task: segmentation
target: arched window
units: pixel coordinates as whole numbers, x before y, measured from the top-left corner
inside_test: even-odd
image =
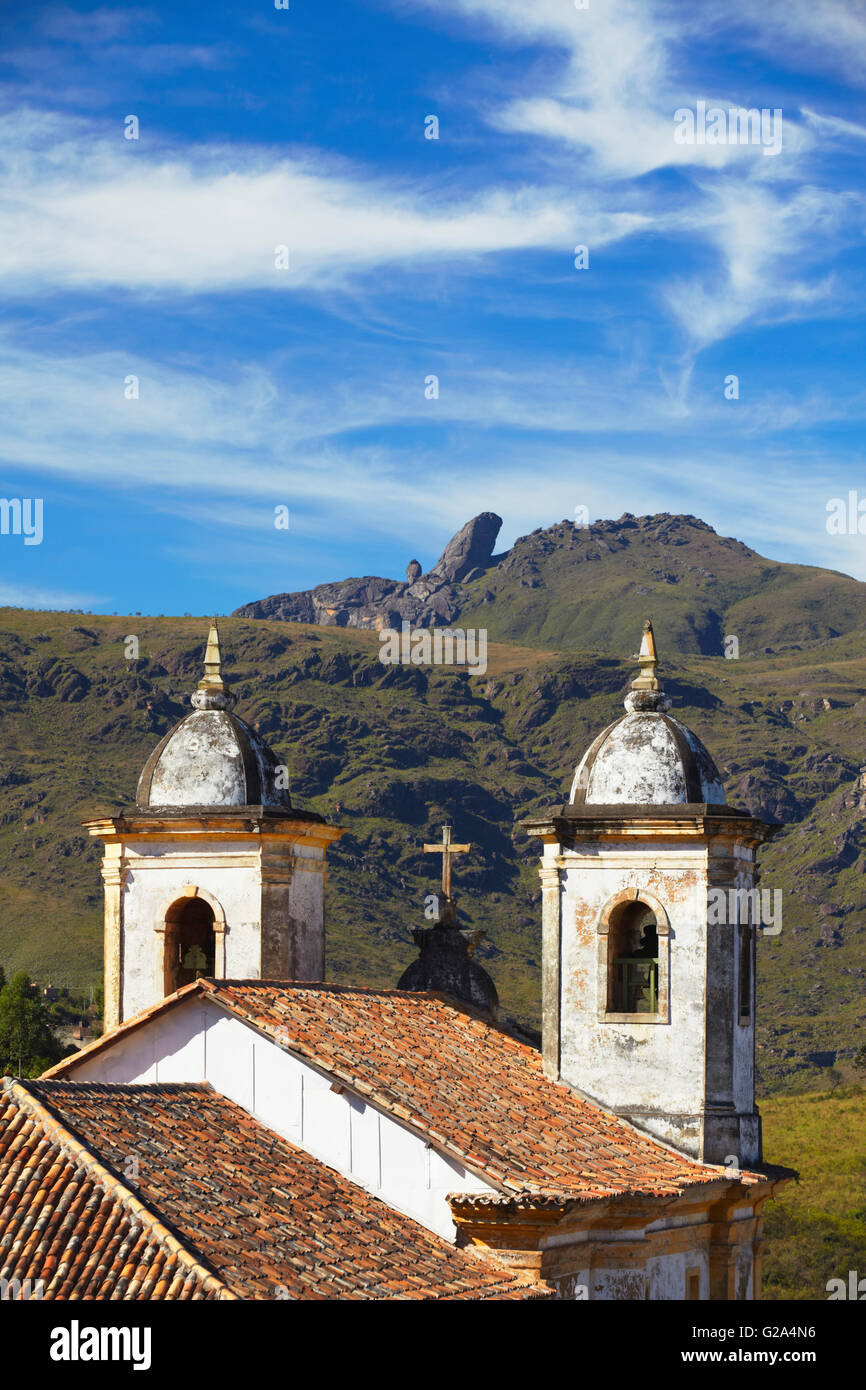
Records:
[[[183,897],[167,910],[165,921],[164,974],[164,989],[166,996],[198,978],[215,975],[215,961],[216,953],[213,908],[200,897]]]
[[[659,1005],[659,940],[656,914],[645,902],[636,900],[620,904],[611,915],[608,936],[608,1011],[619,1014],[657,1014]]]

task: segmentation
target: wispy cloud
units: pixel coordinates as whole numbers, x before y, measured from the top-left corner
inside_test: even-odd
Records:
[[[391,263],[420,269],[430,261],[484,256],[522,248],[570,247],[577,231],[598,246],[623,237],[645,225],[639,213],[606,211],[590,198],[576,200],[561,189],[495,186],[465,196],[425,191],[310,153],[290,158],[275,150],[195,146],[180,153],[147,139],[124,141],[120,124],[114,141],[99,137],[90,124],[42,112],[7,114],[0,122],[0,145],[4,190],[0,213],[0,283],[9,291],[41,294],[60,289],[122,288],[127,291],[200,293],[240,288],[279,291],[338,282],[360,271]],[[288,268],[277,267],[277,247],[288,249]]]
[[[837,117],[822,115],[805,108],[802,113],[806,123],[820,133],[827,133],[842,140],[849,139],[862,140],[866,139],[866,126]]]
[[[66,610],[79,608],[84,609],[98,608],[106,601],[98,594],[54,590],[33,586],[7,584],[0,578],[0,607],[11,607],[41,610],[48,609]]]
[[[767,445],[767,436],[842,417],[863,418],[864,393],[828,396],[817,386],[801,395],[751,385],[746,408],[723,401],[720,380],[708,394],[705,382],[669,388],[656,368],[635,372],[630,361],[617,369],[604,359],[480,362],[467,353],[442,357],[439,400],[425,400],[422,372],[399,375],[387,357],[375,364],[376,391],[357,369],[325,379],[306,377],[303,390],[287,395],[277,387],[286,362],[251,364],[218,377],[186,366],[106,353],[75,357],[21,350],[0,341],[0,400],[4,421],[3,458],[7,467],[89,489],[107,516],[128,516],[125,491],[149,509],[191,521],[197,538],[209,532],[248,534],[275,554],[284,539],[274,529],[274,507],[289,507],[291,545],[327,541],[356,529],[359,517],[368,536],[394,537],[415,517],[442,539],[474,509],[503,508],[537,526],[586,504],[594,515],[630,510],[687,510],[725,518],[749,496],[749,514],[737,527],[753,538],[772,532],[785,468],[773,465],[781,447]],[[705,446],[720,430],[740,444],[722,457]],[[792,497],[779,524],[787,532],[811,485]],[[140,377],[140,398],[127,401],[122,383],[130,370]],[[820,550],[827,540],[812,528],[812,541]],[[851,464],[850,487],[857,484],[857,464]],[[793,527],[803,544],[805,522]],[[819,495],[831,485],[818,481]]]
[[[788,101],[792,73],[814,39],[827,69],[856,73],[862,24],[855,7],[828,0],[827,34],[817,36],[823,13],[798,0],[771,0],[745,18],[712,0],[688,10],[664,0],[593,0],[585,12],[561,0],[381,0],[369,27],[409,11],[450,33],[416,84],[450,107],[437,148],[371,136],[357,115],[296,103],[325,149],[277,143],[266,120],[232,120],[255,85],[247,50],[274,81],[273,34],[261,16],[201,33],[159,11],[44,6],[17,53],[41,101],[5,112],[0,128],[0,293],[12,308],[0,344],[4,463],[52,485],[107,533],[134,509],[157,519],[136,535],[142,552],[180,558],[172,573],[242,569],[252,598],[259,560],[286,582],[283,555],[303,558],[304,583],[337,576],[359,528],[374,549],[421,530],[429,560],[468,514],[493,507],[507,517],[503,541],[585,504],[593,513],[690,510],[755,545],[844,568],[861,562],[822,530],[830,479],[856,476],[863,460],[831,457],[817,470],[820,426],[863,419],[864,401],[843,347],[828,332],[827,369],[814,371],[800,320],[839,316],[859,302],[848,256],[864,218],[855,159],[866,130],[829,91],[811,86],[807,110]],[[752,146],[677,145],[673,112],[702,100],[724,107],[784,104],[784,151],[771,159]],[[127,89],[143,76],[155,96],[137,142],[122,139]],[[389,132],[405,130],[406,88],[376,103]],[[772,65],[730,60],[739,42],[770,52],[775,22],[781,50]],[[479,39],[495,59],[473,83],[477,45],[463,65],[459,39]],[[742,402],[724,401],[721,381],[746,361]],[[274,536],[274,505],[291,508],[290,536]],[[574,244],[591,247],[591,271],[572,269]],[[780,324],[792,325],[784,365],[776,358]],[[439,376],[439,399],[424,396],[426,374]],[[124,398],[124,379],[139,377],[139,399]],[[219,123],[201,119],[231,92]],[[184,67],[195,73],[186,83],[163,79]],[[285,244],[290,268],[276,268],[275,250]],[[803,484],[786,494],[786,470]],[[87,598],[54,595],[78,608]]]
[[[739,41],[750,41],[777,61],[781,55],[788,67],[813,73],[817,70],[837,74],[854,83],[861,83],[866,75],[866,13],[860,0],[821,0],[820,5],[811,0],[767,0],[746,10],[735,10],[724,0],[712,0],[709,11],[716,28],[735,30]]]
[[[96,6],[88,11],[61,4],[52,4],[44,8],[37,18],[38,29],[49,39],[89,47],[103,45],[122,37],[134,34],[140,36],[155,25],[157,17],[152,9],[130,5],[118,6]]]
[[[679,108],[696,112],[698,100],[727,113],[736,108],[777,107],[778,99],[768,78],[763,96],[717,75],[708,90],[702,44],[709,55],[719,33],[731,26],[731,13],[711,4],[698,15],[655,0],[602,1],[582,11],[556,0],[435,0],[436,10],[486,27],[502,44],[541,45],[557,55],[556,63],[530,64],[516,77],[512,67],[498,102],[487,97],[486,118],[497,130],[581,153],[580,186],[604,203],[616,188],[619,203],[645,218],[645,226],[658,236],[700,243],[714,254],[712,262],[686,275],[675,273],[659,285],[659,300],[681,329],[684,360],[749,323],[825,312],[839,288],[831,275],[814,275],[814,265],[823,261],[856,201],[835,183],[828,185],[814,167],[829,141],[858,135],[858,126],[785,107],[780,117],[781,154],[769,159],[756,143],[676,143],[674,114]],[[803,35],[821,23],[812,8],[774,5],[774,15],[790,10],[785,30]],[[832,5],[831,28],[856,40],[861,22],[848,6]],[[564,183],[573,176],[573,165],[564,159],[557,168]],[[660,171],[677,171],[680,182],[659,181]],[[428,13],[434,0],[405,0]]]
[[[662,432],[672,435],[713,427],[726,413],[726,429],[789,429],[805,422],[863,418],[864,394],[839,386],[832,396],[813,389],[799,396],[781,394],[774,384],[751,389],[749,411],[740,425],[721,397],[721,386],[708,396],[704,385],[676,377],[677,359],[615,362],[596,354],[536,356],[529,363],[517,352],[474,355],[470,347],[420,351],[409,361],[402,346],[370,349],[363,363],[351,351],[327,364],[296,364],[284,355],[211,369],[117,352],[67,354],[23,348],[0,336],[0,406],[4,421],[2,457],[7,467],[95,481],[121,488],[142,483],[170,492],[191,487],[204,489],[198,505],[206,509],[219,494],[243,495],[258,507],[317,500],[327,493],[378,509],[384,492],[399,503],[415,489],[406,485],[416,444],[387,442],[390,430],[414,428],[432,452],[438,433],[453,426],[487,435],[490,429],[540,435],[600,436],[611,431],[624,438]],[[439,398],[427,399],[424,383],[431,372],[439,378]],[[127,400],[125,383],[135,376],[139,397]],[[289,393],[279,386],[288,373],[298,385]],[[239,515],[238,524],[253,524],[247,507]]]
[[[634,179],[663,168],[727,168],[761,161],[762,149],[751,143],[677,143],[674,116],[679,108],[690,108],[700,99],[725,110],[756,105],[737,91],[709,90],[702,81],[690,80],[681,63],[682,39],[700,27],[693,16],[684,15],[663,4],[639,0],[601,1],[581,11],[557,0],[443,0],[415,0],[420,8],[443,10],[485,23],[505,41],[548,45],[561,56],[557,68],[532,69],[522,91],[512,93],[488,109],[488,120],[500,129],[543,138],[581,149],[589,161],[587,172],[596,179]],[[788,114],[785,125],[785,147],[789,153],[808,145],[808,136]],[[527,90],[543,81],[543,90]]]
[[[806,317],[815,312],[827,312],[839,290],[832,275],[805,277],[804,272],[825,261],[827,247],[854,207],[863,208],[859,197],[809,186],[794,192],[779,189],[766,182],[732,180],[704,188],[701,203],[684,221],[692,220],[696,233],[712,246],[716,254],[716,274],[672,279],[662,292],[667,305],[698,350],[726,337],[749,321]]]

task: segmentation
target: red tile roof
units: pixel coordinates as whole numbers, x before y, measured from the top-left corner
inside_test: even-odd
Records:
[[[0,1096],[0,1278],[45,1281],[43,1298],[134,1299],[397,1299],[494,1300],[549,1297],[548,1286],[529,1286],[490,1259],[449,1244],[262,1126],[241,1108],[205,1085],[127,1086],[45,1081],[9,1083]]]
[[[125,1198],[130,1195],[95,1158],[80,1147],[19,1085],[0,1093],[0,1280],[20,1281],[19,1294],[6,1290],[6,1296],[49,1299],[210,1300],[224,1296],[223,1285],[149,1212]]]
[[[204,995],[422,1133],[438,1147],[455,1156],[505,1194],[557,1195],[586,1201],[618,1194],[674,1195],[687,1187],[730,1179],[725,1169],[692,1161],[631,1127],[627,1122],[543,1076],[540,1053],[467,1008],[437,994],[270,981],[199,980],[55,1068],[48,1075],[74,1074],[76,1063],[194,992]],[[757,1182],[765,1179],[757,1174],[740,1174],[740,1181]]]

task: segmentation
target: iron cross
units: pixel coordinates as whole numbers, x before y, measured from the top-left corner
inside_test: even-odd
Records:
[[[452,856],[464,852],[468,852],[471,848],[471,844],[457,844],[451,842],[451,826],[445,824],[441,844],[424,844],[424,852],[439,853],[443,855],[442,866],[442,895],[447,898],[451,897],[451,865]]]

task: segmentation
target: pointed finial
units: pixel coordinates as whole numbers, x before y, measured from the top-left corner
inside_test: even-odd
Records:
[[[662,684],[657,675],[658,660],[653,629],[651,621],[648,617],[644,623],[641,644],[637,657],[640,667],[640,673],[631,683],[629,694],[626,696],[625,707],[630,712],[664,712],[671,707],[671,699],[664,693]]]
[[[219,635],[216,619],[214,618],[208,636],[204,662],[205,674],[198,688],[224,689],[221,674],[221,655]]]
[[[631,684],[632,690],[647,690],[658,691],[663,688],[656,675],[658,660],[652,623],[649,617],[644,623],[642,640],[637,658],[641,669],[639,675]]]
[[[209,631],[204,660],[204,674],[191,698],[191,702],[196,709],[231,709],[236,701],[221,673],[221,650],[217,623],[214,617]]]

